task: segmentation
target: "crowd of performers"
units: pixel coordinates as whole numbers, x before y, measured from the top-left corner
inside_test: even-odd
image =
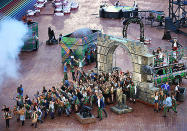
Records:
[[[91,73],[87,74],[84,72],[81,63],[83,61],[78,61],[80,66],[76,70],[76,75],[71,77],[74,79],[70,83],[67,71],[70,68],[65,67],[69,65],[72,70],[71,63],[65,63],[64,70],[64,78],[58,87],[53,87],[48,90],[44,87],[40,93],[39,91],[34,95],[34,99],[31,99],[28,95],[24,95],[24,93],[22,85],[17,88],[17,97],[15,98],[16,104],[13,110],[9,110],[9,108],[5,106],[3,108],[4,113],[4,117],[6,120],[7,129],[9,126],[9,121],[12,112],[19,122],[20,120],[23,126],[26,119],[31,119],[32,123],[31,125],[37,127],[37,123],[43,123],[43,120],[49,116],[53,120],[56,116],[60,116],[63,114],[69,115],[74,112],[79,112],[81,108],[81,105],[85,105],[90,107],[97,106],[98,108],[98,113],[97,117],[101,120],[103,119],[103,111],[107,118],[107,113],[105,110],[105,104],[110,104],[116,101],[116,88],[122,88],[125,94],[129,97],[131,101],[135,102],[136,91],[136,87],[132,81],[132,77],[131,73],[127,71],[126,73],[117,71],[110,73],[104,73],[98,74],[93,71]]]
[[[107,113],[105,110],[105,104],[111,104],[116,102],[116,89],[121,88],[123,92],[131,102],[135,102],[137,89],[135,85],[132,80],[132,75],[129,71],[125,72],[114,71],[111,73],[105,73],[97,74],[92,70],[89,74],[85,73],[83,69],[79,67],[77,70],[76,76],[71,75],[74,79],[72,83],[68,79],[68,74],[65,73],[63,81],[56,87],[54,86],[47,90],[44,86],[41,92],[37,91],[32,100],[26,93],[25,97],[22,85],[17,88],[17,97],[12,99],[16,101],[16,104],[13,110],[9,110],[9,108],[4,105],[2,111],[4,111],[4,117],[6,120],[6,127],[9,128],[9,120],[12,118],[11,111],[16,118],[18,122],[21,121],[22,126],[24,126],[25,120],[30,119],[32,123],[31,126],[35,126],[36,129],[38,123],[42,123],[48,116],[53,120],[56,116],[60,116],[65,113],[68,116],[73,113],[79,112],[81,110],[81,106],[84,105],[91,107],[96,106],[98,107],[97,114],[97,118],[103,119],[103,111],[107,118]],[[155,93],[154,97],[153,95],[155,106],[154,111],[164,110],[164,116],[166,116],[166,112],[172,108],[177,114],[176,107],[177,106],[175,96],[178,92],[178,85],[175,89],[175,93],[171,93],[170,87],[167,82],[166,84],[162,85],[160,91]],[[68,65],[72,65],[65,63]],[[172,96],[169,95],[172,94]]]
[[[176,113],[177,113],[177,109],[176,111],[178,97],[180,92],[179,89],[180,88],[179,85],[176,86],[174,91],[171,90],[169,85],[167,81],[166,84],[163,84],[160,89],[159,91],[155,92],[156,93],[152,96],[154,99],[154,111],[159,112],[160,110],[164,110],[163,117],[166,117],[166,113],[169,112],[170,108],[171,109]]]
[[[170,64],[178,63],[178,62],[180,59],[180,54],[179,56],[180,52],[179,51],[180,47],[181,47],[183,46],[178,43],[176,38],[173,38],[175,39],[171,41],[172,45],[172,52],[168,52],[166,49],[165,51],[163,50],[159,47],[158,48],[155,52],[153,49],[153,55],[156,55],[155,64],[154,66],[157,67],[164,66],[168,66]]]
[[[105,110],[105,104],[111,104],[117,102],[116,95],[116,91],[119,87],[131,102],[135,103],[136,100],[137,88],[132,79],[132,74],[128,71],[124,72],[115,70],[111,73],[102,73],[98,74],[92,70],[90,73],[85,73],[83,69],[83,63],[86,58],[77,60],[72,57],[71,62],[64,62],[64,77],[62,82],[58,86],[54,86],[47,90],[44,86],[41,92],[37,91],[37,92],[34,96],[34,98],[24,94],[22,84],[17,89],[17,98],[11,98],[17,102],[15,106],[12,111],[5,104],[2,110],[4,113],[4,117],[6,121],[6,127],[9,128],[9,121],[12,117],[12,113],[17,119],[17,121],[21,121],[23,127],[26,119],[31,119],[32,123],[31,126],[35,126],[36,129],[38,122],[43,123],[43,120],[49,116],[53,120],[56,116],[60,116],[65,113],[68,116],[73,113],[81,111],[82,104],[90,107],[97,106],[98,108],[97,118],[103,119],[103,111],[107,118],[107,113]],[[166,84],[162,85],[159,92],[156,92],[154,96],[153,95],[155,106],[154,111],[164,110],[164,116],[166,116],[166,112],[170,109],[177,113],[176,108],[176,96],[179,92],[178,87],[180,87],[176,85],[175,92],[170,91],[170,87],[167,82]],[[72,74],[72,77],[68,75],[68,68]],[[76,69],[76,64],[78,66]]]

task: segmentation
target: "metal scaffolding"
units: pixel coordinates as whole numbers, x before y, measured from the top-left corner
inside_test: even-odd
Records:
[[[186,14],[187,16],[187,13],[185,9],[185,7],[187,4],[187,0],[179,0],[175,1],[173,0],[169,0],[169,18],[171,18],[173,23],[178,27],[180,28],[181,26],[185,26],[187,19]]]

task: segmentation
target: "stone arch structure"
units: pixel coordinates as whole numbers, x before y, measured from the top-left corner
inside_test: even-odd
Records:
[[[141,71],[141,67],[145,65],[151,65],[149,64],[153,63],[153,57],[155,57],[151,54],[149,54],[148,49],[140,42],[129,40],[125,38],[117,37],[112,36],[104,34],[98,34],[97,52],[97,65],[98,63],[97,69],[98,73],[103,72],[108,72],[112,71],[113,54],[115,50],[119,45],[127,50],[131,59],[133,67],[133,82],[137,85],[138,89],[137,94],[138,99],[147,103],[153,104],[154,103],[154,99],[153,101],[152,97],[155,93],[155,92],[159,90],[159,88],[154,87],[154,84],[150,82],[147,82],[147,81],[150,77],[150,76],[145,74]]]
[[[115,50],[119,45],[127,50],[131,59],[133,66],[133,80],[139,82],[147,81],[147,75],[143,74],[141,71],[141,67],[144,65],[148,65],[152,63],[153,63],[153,55],[152,55],[148,53],[148,49],[143,44],[139,42],[117,37],[111,36],[104,34],[100,34],[98,35],[97,52],[97,56],[98,72],[111,72],[113,67],[113,54]]]
[[[134,18],[125,19],[127,20],[123,21],[123,26],[124,24],[123,31],[123,37],[126,38],[127,38],[127,31],[129,24],[134,23],[141,25],[140,26],[140,41],[143,42],[144,42],[144,25],[140,18],[136,17],[132,17]]]

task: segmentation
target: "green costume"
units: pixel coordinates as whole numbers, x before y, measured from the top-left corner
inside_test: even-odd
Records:
[[[177,103],[176,105],[176,100],[172,98],[172,106],[170,107],[165,106],[164,109],[164,116],[166,116],[166,112],[168,111],[169,113],[169,109],[171,109],[176,113],[177,113],[176,109]]]
[[[68,100],[65,104],[66,109],[67,108],[70,108],[70,104]]]
[[[94,97],[94,95],[91,95],[90,101],[91,107],[93,105]]]
[[[98,115],[98,119],[99,117],[102,121],[102,108],[98,107],[98,112],[97,110]]]
[[[163,70],[163,75],[167,74],[166,73],[166,70],[164,68]]]
[[[71,63],[70,68],[70,72],[75,72],[74,67]]]
[[[89,50],[87,55],[89,55],[90,56],[88,60],[88,63],[91,63],[91,51]]]
[[[176,109],[177,108],[173,106],[169,107],[165,106],[164,109],[164,116],[166,116],[166,112],[170,110],[168,109],[173,109],[173,111],[177,113]]]
[[[76,105],[79,105],[80,103],[79,99],[77,98],[75,102]]]
[[[25,107],[26,109],[26,119],[30,119],[31,118],[30,105],[27,104]]]
[[[130,89],[130,98],[134,98],[135,96],[134,97],[135,93],[135,90],[133,85],[132,87],[131,83],[129,87]]]
[[[89,102],[89,97],[87,95],[84,100],[84,104],[88,104]]]
[[[64,80],[67,80],[68,78],[67,72],[64,72]]]
[[[175,112],[176,112],[177,102],[176,104],[176,99],[173,98],[172,101],[172,106]]]

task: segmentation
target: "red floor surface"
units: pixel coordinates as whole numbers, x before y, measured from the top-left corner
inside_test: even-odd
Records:
[[[39,23],[39,31],[40,47],[37,52],[26,52],[20,54],[20,60],[21,64],[20,71],[20,76],[17,80],[13,80],[8,77],[0,88],[0,105],[6,104],[12,107],[15,103],[14,101],[10,100],[9,96],[16,96],[16,89],[22,82],[24,89],[24,93],[29,94],[30,98],[37,90],[41,91],[43,85],[49,88],[53,85],[55,85],[61,81],[63,77],[63,68],[61,62],[61,49],[59,45],[49,46],[45,45],[45,42],[48,38],[47,29],[50,24],[55,31],[57,37],[61,33],[64,35],[72,32],[77,29],[84,27],[89,27],[93,29],[99,29],[103,31],[103,33],[110,34],[116,36],[122,36],[122,20],[106,19],[101,19],[96,15],[92,15],[98,13],[101,0],[78,0],[80,6],[78,10],[73,11],[70,15],[66,15],[62,17],[55,17],[52,15],[41,15],[33,19]],[[75,119],[74,115],[67,117],[63,116],[59,118],[58,116],[53,120],[45,120],[43,124],[39,124],[37,129],[30,127],[30,120],[26,121],[23,128],[20,123],[16,123],[14,119],[10,121],[10,130],[14,131],[21,130],[26,131],[31,130],[50,130],[48,131],[57,130],[59,131],[64,130],[110,130],[139,131],[161,131],[159,130],[168,131],[183,131],[187,130],[187,100],[186,100],[177,107],[178,112],[176,115],[174,112],[170,111],[167,118],[163,118],[161,113],[154,113],[152,107],[139,103],[133,104],[127,104],[132,107],[133,107],[134,111],[128,114],[118,115],[115,114],[109,110],[109,106],[107,106],[108,118],[106,118],[93,124],[82,125]],[[166,48],[171,48],[171,44],[167,41],[161,40],[163,35],[164,30],[157,28],[151,28],[150,25],[145,25],[145,36],[152,39],[152,44],[147,46],[151,49],[150,50],[159,46]],[[167,13],[168,9],[168,0],[137,0],[140,9],[163,10]],[[124,70],[131,69],[130,62],[126,56],[124,50],[119,47],[117,50],[116,65],[121,67]],[[131,24],[128,30],[128,39],[137,39],[139,35],[139,25]],[[178,41],[185,47],[187,47],[187,37],[177,34],[171,33],[172,37],[178,37]],[[133,5],[133,0],[120,0],[126,5]],[[5,130],[5,121],[1,119],[0,122],[0,130]],[[107,3],[111,4],[115,2],[114,0],[107,0]],[[187,87],[187,80],[184,80],[183,86]],[[94,65],[85,68],[86,70],[91,69]],[[98,113],[94,109],[93,114]],[[48,4],[46,8],[50,8]],[[187,32],[184,28],[183,30]]]

